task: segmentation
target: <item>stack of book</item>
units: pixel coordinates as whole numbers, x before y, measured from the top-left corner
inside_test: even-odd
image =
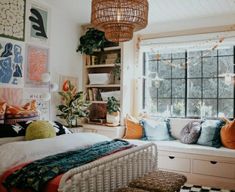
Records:
[[[113,54],[108,54],[105,60],[105,64],[112,64],[116,63],[116,61],[118,58],[118,53],[111,53]]]
[[[90,101],[102,101],[101,92],[101,90],[97,88],[92,88],[88,89],[87,99]]]

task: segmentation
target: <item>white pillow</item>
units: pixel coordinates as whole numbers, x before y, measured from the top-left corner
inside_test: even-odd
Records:
[[[12,142],[20,141],[24,141],[24,136],[19,136],[17,137],[10,137],[0,138],[0,145],[1,145]]]

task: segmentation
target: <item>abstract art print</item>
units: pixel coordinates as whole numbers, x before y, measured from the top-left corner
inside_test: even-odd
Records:
[[[24,41],[25,33],[25,16],[26,4],[26,0],[1,0],[0,3],[0,36],[8,38],[17,40]]]
[[[30,14],[29,18],[30,24],[30,29],[29,31],[30,37],[29,41],[34,42],[46,43],[48,44],[49,26],[49,10],[47,7],[34,3],[32,3],[30,10]]]
[[[26,79],[26,84],[29,85],[42,85],[41,81],[41,77],[43,73],[47,73],[48,71],[49,54],[49,50],[46,48],[36,46],[28,45],[27,48],[27,60]]]
[[[24,58],[24,45],[14,41],[9,41],[1,40],[0,38],[0,85],[3,86],[12,86],[23,87],[23,78]]]

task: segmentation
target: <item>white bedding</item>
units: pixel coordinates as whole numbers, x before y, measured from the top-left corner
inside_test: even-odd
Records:
[[[99,142],[110,140],[110,138],[98,134],[92,133],[77,133],[72,134],[67,134],[47,139],[41,139],[30,141],[23,141],[15,142],[4,144],[0,146],[0,175],[10,167],[18,165],[22,163],[31,161],[46,157],[47,156],[68,151],[73,150],[79,149]]]

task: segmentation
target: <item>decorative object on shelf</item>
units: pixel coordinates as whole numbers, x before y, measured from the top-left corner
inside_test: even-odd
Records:
[[[121,79],[121,66],[117,64],[115,64],[115,65],[112,71],[111,70],[111,75],[113,78],[113,83],[115,84],[119,84]]]
[[[77,49],[77,52],[80,52],[81,54],[85,53],[87,55],[92,55],[94,52],[94,50],[99,50],[103,51],[105,47],[113,46],[117,46],[119,44],[115,44],[111,42],[107,41],[107,40],[104,35],[104,32],[98,30],[93,28],[89,28],[85,35],[81,36],[80,39],[80,44]]]
[[[91,22],[94,27],[104,32],[107,39],[112,42],[123,42],[131,40],[133,36],[133,32],[142,29],[146,27],[148,22],[148,12],[149,6],[147,0],[92,0],[92,5]]]
[[[65,119],[68,126],[71,127],[74,125],[75,126],[77,126],[77,120],[80,118],[85,118],[89,115],[89,111],[88,109],[90,105],[91,104],[87,101],[85,101],[85,96],[83,92],[77,92],[75,87],[69,80],[64,87],[63,91],[60,91],[59,94],[62,98],[62,104],[58,105],[57,107],[60,112],[57,116],[61,118],[61,119]]]
[[[110,74],[108,73],[90,73],[89,75],[88,73],[90,84],[91,85],[105,85],[110,83]]]
[[[120,121],[120,105],[118,101],[115,97],[111,96],[113,97],[108,97],[107,107],[107,111],[106,120],[108,125],[112,125],[116,126],[119,125]]]

